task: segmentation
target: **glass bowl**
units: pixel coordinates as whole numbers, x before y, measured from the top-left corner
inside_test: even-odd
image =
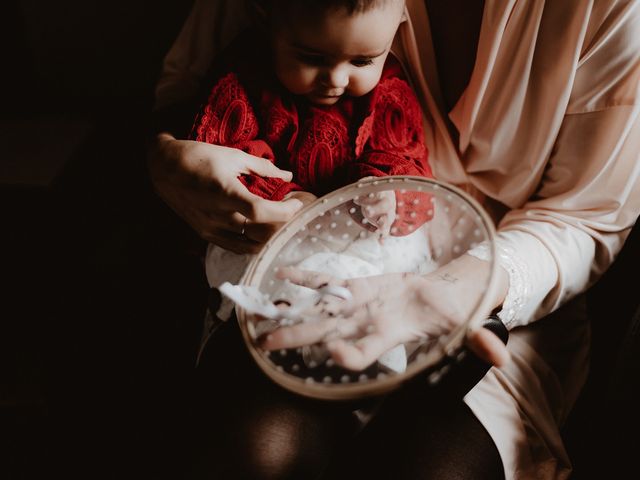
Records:
[[[249,265],[241,282],[242,288],[249,289],[268,306],[291,311],[292,315],[267,318],[253,309],[236,305],[236,313],[246,345],[260,368],[276,383],[298,394],[319,399],[345,400],[380,394],[391,390],[413,376],[460,354],[467,330],[473,323],[481,321],[491,313],[486,294],[494,285],[496,267],[493,223],[479,204],[464,191],[436,180],[410,176],[391,176],[363,180],[330,193],[305,208],[276,233]],[[483,287],[473,300],[475,307],[465,321],[436,336],[424,336],[396,346],[378,358],[374,363],[359,371],[348,370],[337,365],[323,342],[301,347],[274,351],[263,351],[259,339],[277,329],[301,322],[319,321],[317,316],[306,318],[303,310],[328,295],[348,303],[351,292],[333,288],[310,289],[296,285],[278,275],[280,268],[290,267],[324,273],[339,278],[357,278],[402,272],[424,275],[434,271],[471,250],[483,249],[483,257],[492,265],[485,277],[476,280]],[[387,211],[387,217],[375,216],[381,211]],[[389,202],[392,208],[378,208]],[[358,341],[357,333],[350,341]]]

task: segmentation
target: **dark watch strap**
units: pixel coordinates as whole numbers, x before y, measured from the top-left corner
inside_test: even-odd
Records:
[[[506,327],[497,315],[493,314],[486,319],[483,325],[483,327],[489,330],[501,339],[506,346],[509,337],[509,333]]]
[[[461,349],[447,356],[440,362],[417,375],[407,382],[410,389],[417,388],[430,395],[435,395],[453,400],[459,400],[475,386],[486,374],[491,369],[492,365],[482,360],[466,347],[462,347]],[[483,327],[491,331],[506,344],[510,333],[497,315],[492,314],[483,322]]]

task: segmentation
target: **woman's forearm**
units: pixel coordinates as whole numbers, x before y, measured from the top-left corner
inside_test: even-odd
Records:
[[[444,265],[435,271],[423,276],[430,282],[439,287],[449,284],[456,287],[454,291],[459,294],[459,298],[452,299],[458,307],[457,315],[468,318],[480,299],[484,297],[493,310],[502,305],[507,294],[509,286],[509,275],[500,265],[495,270],[495,278],[492,278],[492,263],[467,254],[465,254]]]

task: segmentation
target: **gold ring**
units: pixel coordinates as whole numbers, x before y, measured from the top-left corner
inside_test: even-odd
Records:
[[[248,220],[248,218],[244,218],[246,219],[244,220],[240,234],[240,236],[242,236],[246,237],[245,233],[246,227]]]

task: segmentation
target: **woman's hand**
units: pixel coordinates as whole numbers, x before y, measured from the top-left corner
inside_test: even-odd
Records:
[[[249,192],[237,177],[243,174],[254,174],[266,177],[277,177],[289,182],[293,174],[279,169],[267,160],[252,156],[236,149],[187,140],[177,140],[169,134],[163,133],[158,135],[149,155],[149,169],[152,182],[159,196],[205,240],[237,253],[257,252],[261,247],[281,225],[292,217],[304,204],[298,199],[292,198],[279,202],[266,200]]]
[[[349,302],[333,296],[315,308],[319,310],[310,314],[322,315],[325,319],[277,329],[262,339],[261,347],[270,350],[293,348],[325,341],[335,363],[349,369],[362,370],[375,361],[384,353],[399,344],[430,336],[435,337],[447,333],[468,319],[480,298],[491,293],[486,291],[490,264],[474,257],[464,255],[435,271],[425,276],[406,274],[390,274],[346,280],[336,279],[327,275],[287,268],[280,269],[279,276],[309,288],[318,288],[329,284],[349,289],[353,298]],[[504,344],[492,333],[481,328],[468,333],[467,344],[482,359],[498,366],[505,364],[510,357]],[[506,272],[499,270],[495,303],[500,305],[506,293],[508,278]]]

